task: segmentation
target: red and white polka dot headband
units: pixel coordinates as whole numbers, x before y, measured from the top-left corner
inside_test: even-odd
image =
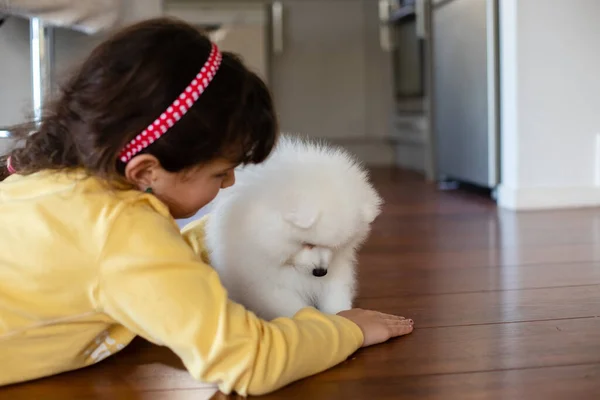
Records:
[[[127,163],[137,154],[146,148],[163,135],[178,121],[182,118],[197,100],[207,87],[216,74],[220,66],[222,60],[222,56],[217,46],[213,42],[211,51],[208,59],[199,72],[192,81],[178,97],[158,118],[126,145],[120,153],[119,158],[123,163]]]

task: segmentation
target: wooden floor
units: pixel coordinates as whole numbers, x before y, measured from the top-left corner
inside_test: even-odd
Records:
[[[361,350],[343,364],[327,372],[294,384],[265,399],[461,399],[600,399],[600,235],[600,209],[516,214],[498,210],[486,197],[458,192],[442,192],[409,174],[399,174],[394,180],[385,172],[375,173],[377,184],[387,203],[360,258],[360,306],[399,314],[415,319],[416,329],[412,335],[372,348]],[[120,354],[91,368],[36,382],[0,390],[1,399],[141,399],[202,399],[202,387],[189,378],[177,358],[168,351],[139,340]]]

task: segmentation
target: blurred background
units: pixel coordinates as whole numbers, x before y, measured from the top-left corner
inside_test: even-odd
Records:
[[[7,128],[38,109],[71,67],[77,63],[113,28],[135,21],[161,15],[177,16],[209,32],[222,49],[236,52],[267,81],[275,97],[283,131],[323,139],[347,148],[372,168],[409,170],[443,189],[469,190],[474,188],[503,207],[516,210],[600,205],[600,117],[595,106],[599,102],[600,80],[596,71],[600,54],[595,48],[600,36],[596,16],[600,14],[600,2],[587,0],[304,0],[103,0],[99,1],[37,0],[5,0],[0,9],[0,151],[11,143]]]

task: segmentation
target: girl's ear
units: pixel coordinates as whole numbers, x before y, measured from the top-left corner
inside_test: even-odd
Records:
[[[127,164],[125,170],[125,179],[140,190],[145,190],[150,187],[151,187],[157,176],[157,172],[161,167],[160,163],[155,156],[148,154],[142,154],[132,158]]]

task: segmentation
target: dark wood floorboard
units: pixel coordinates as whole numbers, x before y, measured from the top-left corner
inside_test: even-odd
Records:
[[[477,267],[426,269],[404,265],[397,268],[391,269],[386,261],[381,267],[362,272],[360,287],[361,298],[377,298],[383,295],[390,296],[422,295],[517,290],[574,286],[596,285],[600,283],[600,272],[599,263],[590,262],[546,264],[537,264],[497,267]],[[411,287],[397,284],[400,280],[411,280]],[[360,261],[366,266],[370,259],[364,256]]]
[[[414,174],[404,172],[374,171],[374,179],[386,202],[368,243],[360,254],[360,287],[358,306],[401,314],[416,320],[416,331],[410,336],[358,352],[338,367],[288,386],[264,399],[486,399],[600,399],[600,209],[590,209],[516,213],[498,210],[487,197],[460,191],[440,191]],[[121,353],[91,368],[0,390],[0,399],[118,399],[186,400],[206,398],[204,386],[191,379],[177,358],[167,349],[137,340]]]
[[[336,382],[318,382],[314,380],[307,381],[302,389],[294,386],[281,392],[279,397],[292,400],[319,399],[344,399],[361,400],[373,398],[380,400],[420,400],[443,399],[478,400],[502,400],[525,399],[540,400],[591,399],[600,392],[600,365],[596,364],[572,366],[480,372],[475,373],[374,378],[362,381],[348,381],[343,384]],[[317,394],[306,398],[306,393]],[[228,397],[222,396],[214,399],[225,399]],[[365,394],[372,394],[374,397],[366,397]]]
[[[419,328],[441,327],[461,325],[475,325],[535,321],[575,318],[584,318],[600,316],[600,285],[595,285],[583,286],[489,292],[449,294],[399,297],[374,297],[357,301],[360,308],[377,309],[387,312],[397,312],[401,310],[419,323]]]

